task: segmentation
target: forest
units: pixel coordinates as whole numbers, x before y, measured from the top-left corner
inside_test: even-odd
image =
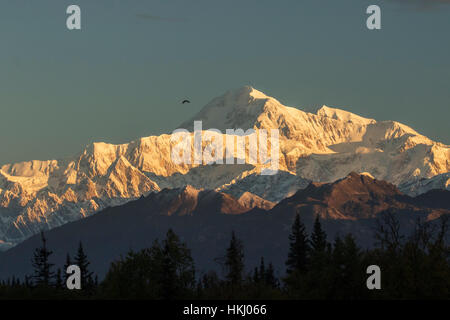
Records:
[[[156,239],[151,247],[136,251],[129,251],[111,264],[105,278],[100,281],[89,269],[89,259],[81,242],[72,257],[68,252],[65,265],[58,267],[51,263],[52,250],[47,247],[45,236],[42,232],[42,246],[35,249],[34,256],[30,257],[34,272],[23,279],[13,277],[0,283],[0,299],[91,300],[127,300],[131,299],[176,300],[333,300],[448,299],[450,290],[450,248],[447,243],[448,217],[444,216],[434,223],[417,220],[413,233],[406,235],[401,234],[400,224],[393,214],[388,213],[379,218],[375,231],[374,247],[370,249],[360,248],[351,234],[337,237],[330,241],[322,227],[320,217],[316,218],[312,231],[308,235],[299,215],[294,219],[289,236],[289,252],[284,266],[275,266],[262,256],[259,265],[249,266],[245,264],[245,245],[233,231],[230,236],[229,245],[217,260],[221,267],[221,272],[214,271],[198,274],[189,247],[171,230],[167,231],[165,239]],[[370,265],[380,266],[381,274],[381,289],[369,290],[366,284],[369,275],[365,272]],[[65,272],[70,265],[78,265],[80,272],[81,289],[69,290],[66,284],[70,276]]]

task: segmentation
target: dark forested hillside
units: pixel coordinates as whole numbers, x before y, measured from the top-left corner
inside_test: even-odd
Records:
[[[131,249],[138,250],[151,246],[154,240],[163,238],[168,229],[172,229],[190,248],[198,270],[202,272],[213,270],[220,272],[223,268],[219,261],[227,245],[232,230],[245,244],[246,261],[249,266],[258,264],[262,255],[273,262],[276,274],[282,276],[285,272],[283,266],[288,250],[288,235],[295,216],[299,214],[309,233],[312,229],[315,216],[321,216],[323,228],[331,239],[351,233],[357,244],[363,248],[371,248],[374,244],[374,228],[379,217],[388,213],[393,214],[400,223],[400,231],[406,234],[412,231],[417,219],[426,220],[435,219],[450,210],[438,206],[449,198],[449,191],[431,192],[432,201],[423,199],[429,199],[427,194],[414,198],[402,195],[394,186],[356,174],[351,174],[346,178],[330,184],[313,185],[282,201],[271,210],[255,209],[242,213],[242,207],[233,197],[210,191],[203,191],[186,197],[186,188],[175,190],[167,190],[144,197],[121,206],[108,208],[90,217],[46,232],[48,244],[53,250],[52,260],[57,264],[64,264],[67,252],[75,252],[80,241],[84,243],[85,250],[91,259],[91,269],[102,279],[105,275],[111,262]],[[4,253],[0,257],[0,278],[5,279],[13,275],[22,277],[31,272],[30,258],[35,248],[39,246],[41,236],[35,236]]]

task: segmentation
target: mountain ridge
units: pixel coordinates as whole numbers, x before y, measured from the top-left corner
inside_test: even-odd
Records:
[[[146,137],[124,144],[117,145],[100,142],[90,144],[76,156],[62,160],[32,161],[0,166],[0,240],[5,244],[14,245],[43,229],[50,229],[90,215],[106,207],[117,205],[166,188],[178,188],[189,185],[199,188],[218,190],[237,196],[250,192],[254,201],[263,207],[269,205],[263,201],[277,202],[292,194],[293,190],[288,184],[303,188],[310,182],[332,182],[344,177],[350,172],[367,172],[377,179],[386,180],[397,185],[404,185],[419,179],[429,179],[450,172],[450,148],[421,135],[409,127],[394,121],[379,122],[340,109],[323,106],[314,114],[283,105],[278,100],[247,86],[236,90],[230,90],[222,96],[214,99],[190,120],[182,125],[189,129],[192,120],[202,120],[204,131],[211,128],[222,129],[279,129],[280,135],[279,172],[273,178],[263,179],[256,177],[265,166],[260,164],[216,165],[175,164],[171,159],[171,151],[177,142],[171,140],[170,134]],[[263,184],[274,182],[268,191]],[[417,192],[417,188],[413,190],[405,188],[406,192]],[[221,137],[227,138],[224,132]]]
[[[442,215],[450,213],[450,206],[446,198],[450,196],[450,191],[442,190],[431,190],[426,193],[427,196],[421,195],[414,198],[404,194],[394,185],[388,182],[382,180],[378,180],[365,174],[359,174],[352,172],[343,178],[331,183],[311,183],[304,189],[297,191],[294,195],[283,200],[277,204],[274,209],[275,211],[295,203],[302,204],[297,209],[301,212],[305,210],[319,216],[323,219],[340,219],[353,220],[374,218],[379,214],[386,211],[395,211],[422,212],[427,220],[433,220]]]
[[[162,239],[169,228],[173,229],[188,245],[200,270],[218,269],[218,265],[213,262],[221,252],[225,252],[232,230],[244,241],[246,251],[245,256],[249,265],[258,265],[261,256],[279,266],[283,266],[287,255],[289,231],[297,213],[310,231],[317,215],[321,216],[321,223],[328,236],[328,240],[332,242],[336,235],[344,235],[350,231],[363,247],[370,247],[374,240],[374,227],[378,218],[387,213],[393,214],[401,223],[402,233],[409,233],[415,225],[417,219],[427,219],[434,224],[440,215],[450,213],[448,205],[450,191],[442,190],[432,191],[417,197],[410,197],[403,194],[392,184],[355,173],[351,174],[333,183],[312,183],[305,189],[298,190],[294,195],[281,201],[271,209],[265,210],[257,207],[243,208],[237,199],[230,195],[212,190],[201,190],[188,186],[176,189],[165,189],[115,207],[108,207],[96,214],[81,220],[72,222],[46,232],[49,248],[53,251],[52,262],[63,266],[67,253],[75,252],[81,240],[91,263],[92,270],[103,277],[111,262],[131,249],[136,250],[150,246],[156,238]],[[0,255],[0,280],[13,275],[21,277],[32,272],[32,268],[29,262],[34,249],[40,245],[40,236],[36,235]]]

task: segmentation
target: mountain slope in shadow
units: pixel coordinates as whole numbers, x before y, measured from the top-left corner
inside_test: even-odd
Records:
[[[251,208],[232,196],[220,192],[196,189],[190,186],[178,189],[166,189],[120,206],[108,208],[92,216],[51,230],[46,233],[49,248],[54,251],[52,262],[59,266],[63,266],[67,252],[73,254],[81,240],[91,262],[92,270],[99,274],[100,280],[105,274],[111,261],[117,258],[131,249],[136,250],[150,246],[156,238],[163,239],[168,229],[172,228],[192,250],[196,265],[200,273],[213,269],[221,271],[221,261],[233,230],[244,241],[247,268],[252,268],[258,265],[261,256],[274,263],[279,273],[283,272],[288,249],[288,238],[295,215],[299,213],[309,231],[316,216],[320,216],[330,242],[337,235],[344,235],[350,231],[362,246],[369,247],[373,245],[374,226],[377,218],[388,211],[395,214],[400,221],[404,232],[408,232],[412,229],[417,218],[432,220],[450,212],[448,201],[450,192],[443,190],[430,192],[415,198],[404,195],[392,184],[374,179],[368,176],[351,173],[346,177],[333,183],[319,184],[312,183],[305,190],[300,190],[291,197],[285,199],[268,211],[257,207]],[[34,248],[40,246],[40,236],[35,236],[0,255],[0,279],[13,275],[21,277],[32,273],[31,259]]]

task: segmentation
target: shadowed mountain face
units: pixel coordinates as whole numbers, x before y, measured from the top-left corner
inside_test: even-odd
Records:
[[[432,208],[450,208],[450,197],[449,190],[444,190],[434,189],[436,190],[431,190],[428,192],[420,195],[414,198],[414,203],[415,203],[422,206]]]
[[[256,207],[255,202],[259,203],[257,207],[267,208],[271,208],[275,205],[272,202],[264,200],[255,195],[248,193],[237,198],[225,193],[208,190],[199,190],[189,185],[185,187],[177,189],[165,189],[158,193],[153,193],[146,197],[141,197],[140,204],[143,207],[148,208],[154,213],[167,216],[202,215],[211,212],[222,214],[240,214],[248,211]]]
[[[309,231],[316,215],[320,215],[323,219],[322,223],[328,234],[328,240],[332,241],[337,234],[343,235],[351,231],[362,246],[370,247],[373,243],[373,228],[377,217],[388,211],[394,213],[401,222],[404,233],[411,229],[415,220],[419,218],[431,220],[450,212],[449,201],[450,191],[432,191],[419,197],[414,198],[401,194],[395,186],[384,181],[376,180],[366,175],[352,173],[346,177],[333,183],[321,184],[311,184],[305,189],[282,201],[270,210],[255,208],[251,209],[232,196],[214,191],[202,191],[189,186],[181,189],[166,189],[120,206],[108,208],[92,216],[46,232],[49,248],[55,252],[51,260],[59,266],[64,264],[66,253],[74,253],[80,240],[83,242],[92,264],[92,269],[102,277],[108,269],[110,262],[131,249],[138,249],[150,246],[156,238],[162,239],[169,228],[173,229],[190,247],[200,272],[212,269],[220,270],[220,259],[224,254],[232,229],[244,242],[246,253],[246,262],[248,267],[256,266],[261,256],[274,263],[279,268],[283,268],[288,248],[288,237],[295,214],[299,213]],[[35,236],[0,255],[0,279],[12,275],[21,276],[32,273],[30,261],[34,249],[40,245],[40,236]]]
[[[406,210],[410,212],[419,212],[427,214],[427,220],[449,212],[445,208],[450,208],[447,198],[450,192],[443,190],[431,191],[428,193],[420,196],[415,199],[402,194],[395,186],[385,181],[374,179],[367,175],[360,175],[355,173],[351,173],[345,178],[332,183],[328,183],[324,184],[312,183],[304,190],[300,190],[293,196],[282,201],[277,207],[293,207],[301,213],[306,212],[318,215],[324,219],[336,219],[351,220],[375,218],[380,213],[387,210],[395,211],[402,210]]]

